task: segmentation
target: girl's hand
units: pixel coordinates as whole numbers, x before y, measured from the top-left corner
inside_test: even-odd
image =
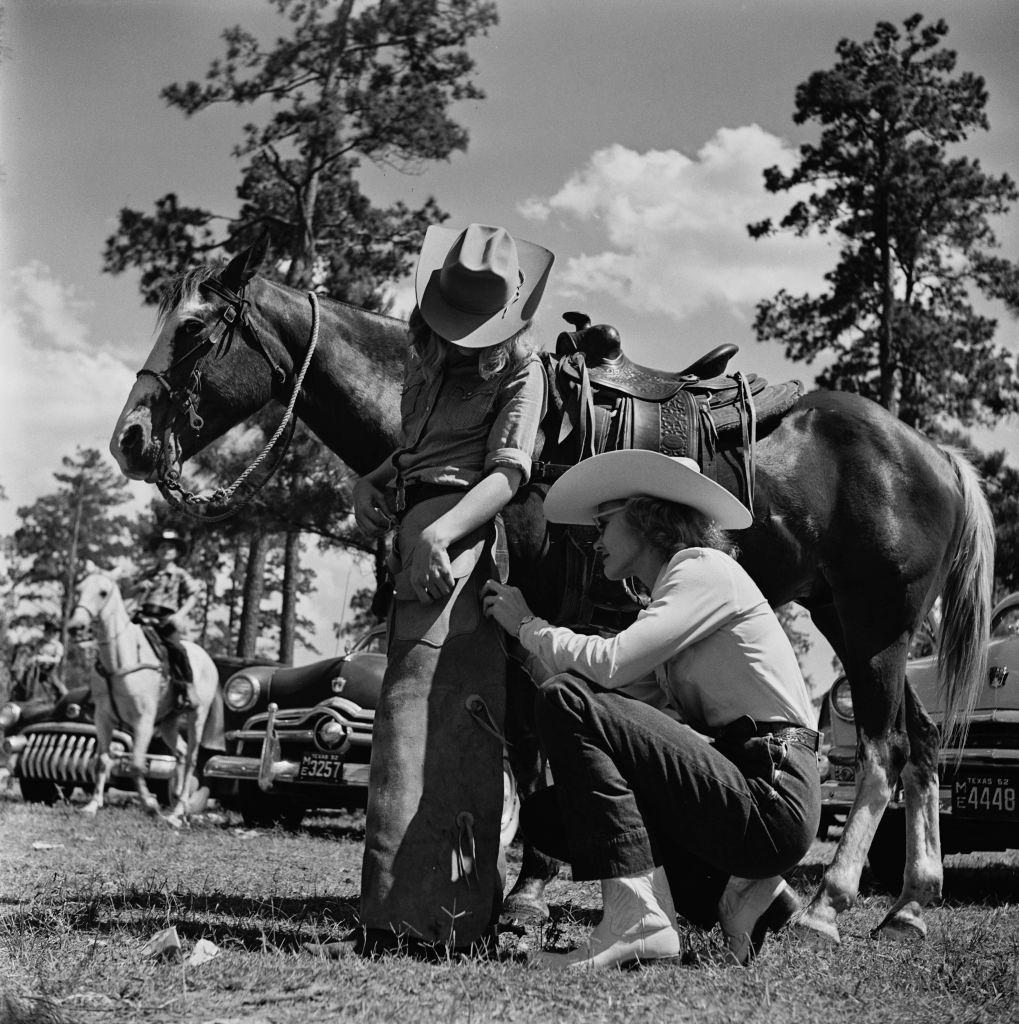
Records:
[[[410,583],[415,594],[421,603],[429,603],[447,597],[452,591],[455,584],[446,547],[437,537],[431,526],[422,531],[411,555],[410,572]]]
[[[489,580],[482,591],[483,607],[485,615],[494,618],[503,629],[512,636],[517,636],[522,620],[533,615],[518,588],[502,584],[494,580]]]
[[[393,512],[385,493],[374,486],[365,476],[356,482],[353,493],[355,518],[358,526],[370,536],[378,536],[391,528]]]

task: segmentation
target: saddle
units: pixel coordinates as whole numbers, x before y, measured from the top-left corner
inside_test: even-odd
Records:
[[[550,396],[550,415],[543,426],[546,433],[542,459],[533,463],[532,478],[535,483],[550,483],[581,459],[610,450],[642,448],[693,458],[705,475],[715,480],[723,462],[736,480],[738,498],[749,508],[753,508],[756,440],[759,434],[771,429],[803,394],[798,380],[772,386],[756,374],[724,372],[739,348],[732,343],[718,346],[676,373],[643,366],[626,356],[618,330],[609,325],[593,325],[584,313],[565,313],[565,318],[576,330],[559,334],[555,352],[543,355]],[[583,527],[566,528],[568,577],[564,604],[556,621],[589,625],[597,608],[609,612],[609,625],[638,608],[639,598],[629,587],[608,583],[597,569],[593,549],[594,531]]]

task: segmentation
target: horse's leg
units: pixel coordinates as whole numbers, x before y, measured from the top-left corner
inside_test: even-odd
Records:
[[[155,730],[155,710],[153,706],[144,710],[133,725],[132,732],[134,744],[131,759],[131,772],[139,798],[145,811],[154,816],[159,814],[159,805],[157,800],[148,788],[145,775],[147,753]]]
[[[109,752],[112,740],[113,722],[110,716],[97,707],[95,722],[97,740],[96,763],[96,780],[92,796],[86,805],[82,807],[81,812],[93,816],[104,806],[105,792],[112,770],[113,760]]]
[[[165,819],[175,827],[180,827],[184,822],[188,813],[188,803],[196,771],[199,749],[199,738],[202,733],[208,709],[207,706],[190,712],[185,717],[187,746],[182,760],[175,742],[179,734],[179,720],[175,718],[168,720],[162,728],[163,738],[169,747],[177,752],[178,764],[177,779],[178,783],[173,810]]]
[[[834,856],[810,904],[798,920],[798,926],[827,941],[840,942],[836,916],[855,902],[864,863],[881,818],[889,802],[905,760],[908,742],[903,726],[902,699],[905,660],[909,634],[904,632],[885,648],[870,656],[863,650],[868,639],[880,635],[872,623],[860,619],[843,624],[843,632],[848,644],[843,661],[852,690],[858,737],[856,776],[856,794]]]
[[[937,763],[939,742],[937,729],[907,678],[904,695],[905,724],[909,740],[909,759],[902,772],[905,813],[906,852],[903,886],[899,896],[881,923],[872,933],[875,937],[880,933],[896,939],[924,938],[927,929],[920,913],[921,908],[940,898],[943,876],[939,827],[939,782]]]

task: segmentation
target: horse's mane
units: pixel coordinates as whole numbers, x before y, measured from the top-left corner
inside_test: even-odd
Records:
[[[166,291],[161,295],[158,306],[158,323],[161,328],[167,317],[183,303],[191,301],[196,295],[200,286],[216,275],[223,268],[218,264],[203,264],[185,270],[172,278]]]

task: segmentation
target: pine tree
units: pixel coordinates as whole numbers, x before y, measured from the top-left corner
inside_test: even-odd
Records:
[[[818,296],[794,296],[784,291],[758,305],[755,327],[759,339],[782,342],[789,358],[807,361],[834,352],[834,362],[818,376],[819,386],[856,391],[873,398],[904,420],[923,429],[947,415],[965,424],[988,424],[1019,408],[1016,360],[993,341],[996,321],[973,310],[971,291],[1002,302],[1011,313],[1019,313],[1019,266],[1001,257],[989,219],[1006,212],[1019,195],[1011,177],[986,175],[978,161],[959,154],[959,146],[975,131],[988,129],[984,79],[967,71],[954,77],[956,54],[941,45],[949,30],[943,20],[925,26],[919,13],[904,20],[904,33],[888,22],[878,23],[873,38],[861,44],[844,38],[835,49],[839,61],[829,70],[815,72],[797,88],[795,123],[817,122],[821,127],[818,142],[801,145],[799,164],[788,174],[774,166],[765,172],[765,187],[772,192],[811,187],[809,197],[796,202],[776,227],[769,219],[748,227],[754,238],[782,229],[801,235],[813,230],[838,235],[841,249],[838,265],[826,276],[829,290]]]

